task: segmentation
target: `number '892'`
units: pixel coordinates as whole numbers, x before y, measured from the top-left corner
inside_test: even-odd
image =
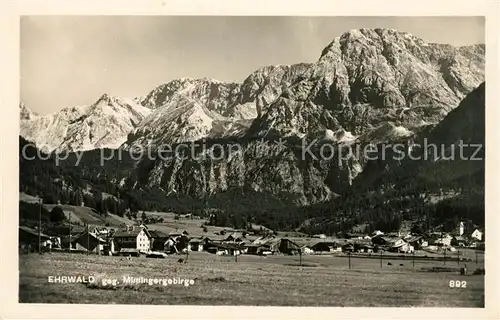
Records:
[[[450,280],[449,285],[450,288],[466,288],[467,286],[467,281],[454,280]]]

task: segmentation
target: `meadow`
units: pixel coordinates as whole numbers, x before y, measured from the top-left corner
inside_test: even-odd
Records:
[[[393,257],[384,258],[381,268],[379,259],[351,258],[351,269],[347,258],[328,255],[314,255],[302,256],[302,267],[298,256],[271,256],[265,257],[246,255],[235,257],[214,255],[204,252],[192,252],[187,256],[172,255],[165,259],[138,257],[132,258],[51,252],[43,255],[33,254],[19,254],[19,303],[129,304],[180,305],[222,305],[287,306],[420,307],[484,307],[484,275],[472,275],[474,269],[483,267],[483,262],[467,262],[468,275],[460,275],[457,262],[427,261],[416,260],[414,267],[411,260],[397,260]],[[123,284],[123,276],[154,278],[177,278],[195,280],[191,286],[152,284]],[[49,283],[48,276],[92,276],[96,279],[94,283]],[[449,281],[466,281],[466,288],[450,288]],[[102,285],[103,279],[117,279],[119,283],[115,285]],[[438,267],[451,269],[432,273],[428,270]],[[180,257],[187,259],[187,263],[183,264],[177,262]]]

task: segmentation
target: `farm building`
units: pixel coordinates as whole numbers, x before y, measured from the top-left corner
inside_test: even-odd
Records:
[[[353,244],[354,250],[355,252],[359,252],[372,253],[374,250],[373,244],[372,246],[371,243],[365,242],[356,242]]]
[[[110,232],[110,230],[106,228],[95,227],[91,229],[90,232],[96,235],[103,237],[103,238],[108,236]]]
[[[409,238],[405,239],[405,241],[411,245],[416,249],[419,250],[424,247],[426,247],[428,246],[428,242],[425,240],[423,236],[412,236]]]
[[[19,246],[30,246],[33,248],[38,248],[38,240],[39,242],[38,230],[34,229],[24,226],[19,226]],[[52,237],[41,232],[41,243],[42,247],[47,247],[52,246]]]
[[[254,240],[251,244],[252,245],[256,246],[263,245],[269,241],[276,238],[273,236],[269,236],[271,237],[260,237]]]
[[[344,244],[341,248],[342,252],[354,252],[354,244],[352,243],[348,243]]]
[[[387,246],[391,246],[396,242],[402,239],[398,238],[400,237],[382,235],[378,235],[376,236],[371,238],[371,240],[372,244],[376,245]]]
[[[393,247],[390,249],[397,249],[397,252],[402,253],[413,253],[414,251],[414,247],[406,242],[404,243],[398,247]]]
[[[234,244],[211,243],[207,248],[206,251],[217,255],[240,255],[242,252],[242,247],[238,245]]]
[[[361,233],[347,233],[343,236],[347,239],[364,239],[365,235]]]
[[[267,251],[279,253],[290,254],[298,254],[300,249],[299,245],[289,239],[271,236],[269,237],[262,237],[257,239],[247,246],[248,250],[248,253],[258,254],[261,252]]]
[[[314,251],[309,245],[305,245],[300,248],[302,254],[310,254],[314,253]]]
[[[269,248],[270,248],[272,252],[277,252],[287,254],[298,254],[300,247],[295,243],[288,239],[284,238],[277,238],[279,239],[271,240],[269,243]]]
[[[170,238],[171,237],[188,236],[189,236],[189,233],[185,230],[178,230],[180,229],[177,230],[169,233]]]
[[[131,248],[144,251],[150,250],[151,244],[151,236],[148,230],[141,226],[126,227],[128,228],[125,230],[120,230],[116,232],[113,236],[113,240],[115,244],[117,250],[121,250],[123,248]]]
[[[179,251],[177,248],[177,242],[176,238],[170,237],[163,243],[163,247],[159,250],[171,253],[178,253]],[[161,243],[160,241],[159,243]]]
[[[436,232],[429,234],[429,244],[439,246],[450,246],[453,238],[451,235],[444,233]]]
[[[118,253],[119,255],[126,256],[139,256],[141,255],[139,250],[134,248],[121,248]]]
[[[341,246],[337,243],[332,241],[325,242],[327,241],[319,241],[321,242],[317,242],[310,248],[312,248],[314,252],[333,252],[341,250]]]
[[[407,242],[402,239],[398,238],[393,238],[391,242],[388,243],[389,249],[389,251],[396,252],[400,252],[400,251],[403,246],[407,246]]]
[[[84,232],[74,239],[71,243],[71,250],[94,252],[99,254],[104,251],[104,246],[106,245],[106,241],[103,239],[90,232]]]
[[[224,239],[223,242],[232,243],[238,243],[243,242],[245,238],[243,234],[241,233],[235,232],[231,234]]]
[[[204,247],[208,242],[207,238],[202,237],[199,237],[195,238],[191,238],[189,241],[188,246],[188,250],[191,251],[203,251],[204,249]]]
[[[165,251],[165,243],[170,237],[169,235],[163,232],[156,230],[148,230],[150,234],[151,238],[151,249],[155,251]]]
[[[165,244],[165,251],[172,253],[177,252],[175,253],[184,252],[188,251],[190,238],[188,236],[182,235],[180,236],[174,237],[170,237]]]
[[[203,244],[203,249],[205,250],[213,244],[222,244],[224,239],[226,239],[226,237],[221,235],[216,234],[212,235],[203,237],[202,246]]]
[[[459,247],[466,247],[468,243],[467,239],[465,237],[461,236],[455,236],[451,241],[451,245]]]
[[[271,248],[267,245],[258,245],[250,244],[244,246],[244,250],[243,251],[248,254],[259,255],[261,255],[265,253],[271,254],[273,252],[269,249]]]

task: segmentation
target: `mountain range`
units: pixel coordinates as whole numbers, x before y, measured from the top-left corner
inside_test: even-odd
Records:
[[[35,143],[38,148],[46,152],[81,151],[86,151],[101,148],[118,148],[124,143],[129,132],[135,128],[146,116],[150,114],[151,110],[131,101],[103,94],[96,102],[88,106],[78,106],[64,109],[51,115],[39,116],[30,111],[24,104],[20,105],[21,110],[20,133],[24,138]]]
[[[236,206],[240,212],[251,208],[239,208],[234,202],[251,201],[261,212],[252,211],[248,216],[260,216],[276,207],[313,207],[319,203],[322,213],[346,209],[333,209],[355,194],[362,196],[370,192],[393,189],[401,181],[407,181],[407,173],[431,171],[438,166],[406,161],[369,161],[358,154],[337,158],[315,157],[325,145],[338,146],[402,143],[408,151],[414,143],[426,138],[435,141],[454,142],[458,137],[484,144],[484,131],[476,130],[482,124],[484,130],[484,101],[473,97],[484,91],[485,45],[456,46],[428,43],[410,34],[388,29],[355,29],[342,34],[325,47],[316,62],[262,67],[251,74],[241,83],[227,83],[209,79],[178,79],[159,86],[144,96],[130,100],[104,95],[90,106],[66,108],[52,115],[39,116],[30,111],[24,104],[20,104],[21,136],[46,152],[87,151],[86,159],[95,159],[95,149],[104,148],[128,150],[135,144],[157,150],[163,143],[173,146],[188,142],[204,142],[204,149],[196,151],[196,156],[142,159],[121,164],[119,172],[97,167],[88,160],[83,170],[116,182],[117,188],[125,188],[158,200],[163,205],[169,205],[167,199],[187,199],[229,211]],[[457,168],[468,167],[453,161],[439,166]],[[199,155],[214,154],[222,151],[227,152],[216,159]],[[239,145],[239,153],[227,153],[234,144]],[[480,169],[463,171],[475,177]],[[446,182],[449,178],[437,174]]]
[[[281,136],[295,135],[300,137],[341,130],[357,136],[389,123],[401,125],[408,129],[440,121],[469,92],[484,80],[485,46],[481,45],[457,47],[440,44],[430,44],[409,34],[387,29],[361,29],[350,31],[334,39],[323,51],[317,62],[264,67],[252,73],[241,83],[226,83],[208,79],[177,79],[159,86],[143,97],[129,101],[104,95],[91,107],[71,107],[45,117],[21,116],[21,135],[28,139],[37,137],[35,142],[50,151],[78,151],[105,147],[116,148],[126,141],[126,145],[137,143],[144,145],[193,141],[208,137],[248,136],[265,136],[271,132]],[[112,134],[100,129],[109,124]],[[95,121],[100,111],[104,116],[99,123]],[[21,105],[24,114],[30,113],[26,105]]]

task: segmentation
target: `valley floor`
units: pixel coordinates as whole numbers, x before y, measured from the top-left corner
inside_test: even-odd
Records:
[[[138,257],[130,259],[112,256],[90,256],[70,253],[24,254],[19,255],[20,282],[19,287],[19,303],[123,304],[192,305],[315,306],[343,306],[366,307],[381,306],[392,307],[484,307],[484,275],[471,275],[477,267],[483,268],[483,264],[467,263],[468,275],[460,275],[458,263],[448,263],[416,260],[414,268],[411,261],[386,258],[381,269],[378,259],[351,258],[351,270],[347,258],[330,256],[302,256],[302,267],[297,256],[271,256],[265,257],[246,255],[236,257],[218,256],[203,252],[191,252],[185,265],[176,261],[187,256],[172,255],[165,259]],[[154,278],[178,278],[194,280],[191,286],[152,284],[119,284],[115,287],[102,285],[102,279],[116,279],[123,283],[123,276]],[[92,276],[96,279],[93,284],[77,283],[49,283],[48,276]],[[431,272],[423,270],[433,267],[443,267],[455,269],[447,272]],[[453,281],[466,282],[466,288],[450,288],[449,282]]]

